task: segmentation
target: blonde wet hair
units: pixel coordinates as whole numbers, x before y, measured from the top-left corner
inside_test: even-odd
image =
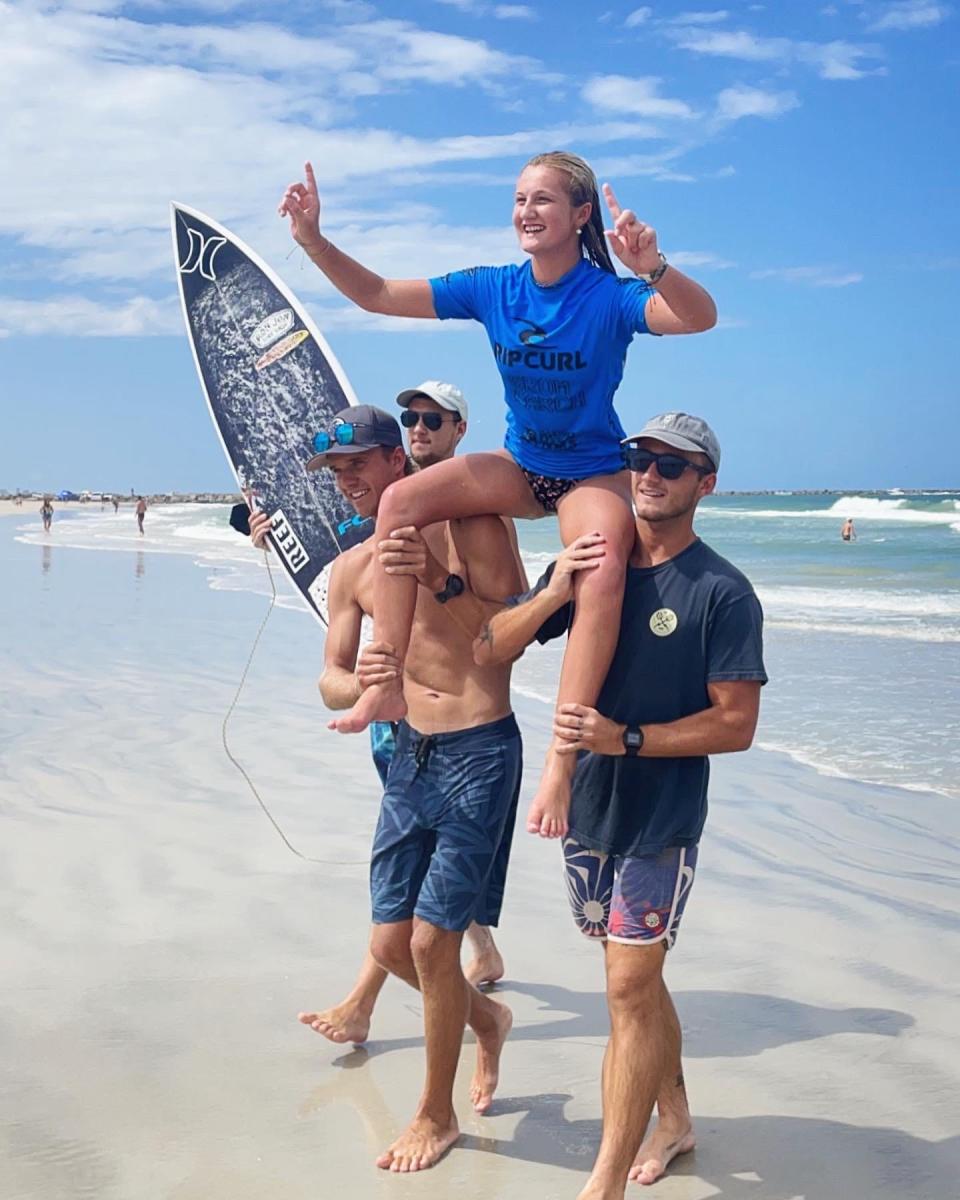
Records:
[[[563,175],[567,184],[566,190],[572,207],[578,207],[589,202],[591,206],[591,213],[587,223],[582,227],[581,238],[582,252],[595,266],[616,274],[605,238],[597,179],[589,164],[578,155],[563,151],[552,151],[536,155],[526,162],[525,167],[542,166],[553,168]]]

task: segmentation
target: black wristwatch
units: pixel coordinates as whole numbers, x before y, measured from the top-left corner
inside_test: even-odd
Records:
[[[463,579],[459,576],[455,574],[449,574],[446,579],[443,590],[433,594],[438,603],[444,604],[449,600],[462,594],[465,589],[465,584]]]
[[[626,757],[637,757],[644,743],[644,736],[641,726],[630,727],[629,725],[625,727],[622,737]]]

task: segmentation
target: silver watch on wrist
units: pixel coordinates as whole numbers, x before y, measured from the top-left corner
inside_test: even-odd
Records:
[[[659,264],[651,273],[636,273],[637,278],[651,285],[656,284],[662,277],[666,271],[669,265],[663,253],[658,251]]]

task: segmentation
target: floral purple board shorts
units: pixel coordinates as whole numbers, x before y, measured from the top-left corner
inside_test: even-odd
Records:
[[[697,859],[697,847],[671,847],[657,854],[635,857],[618,856],[582,846],[571,837],[563,842],[564,861],[567,890],[575,922],[586,937],[630,944],[652,944],[664,942],[667,949],[672,948],[693,882]]]

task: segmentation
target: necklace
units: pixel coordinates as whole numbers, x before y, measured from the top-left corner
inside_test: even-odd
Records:
[[[549,283],[545,283],[537,280],[531,264],[530,277],[536,287],[542,290],[547,290],[555,288],[559,286],[569,279],[579,266],[580,261],[570,268],[554,281]]]

